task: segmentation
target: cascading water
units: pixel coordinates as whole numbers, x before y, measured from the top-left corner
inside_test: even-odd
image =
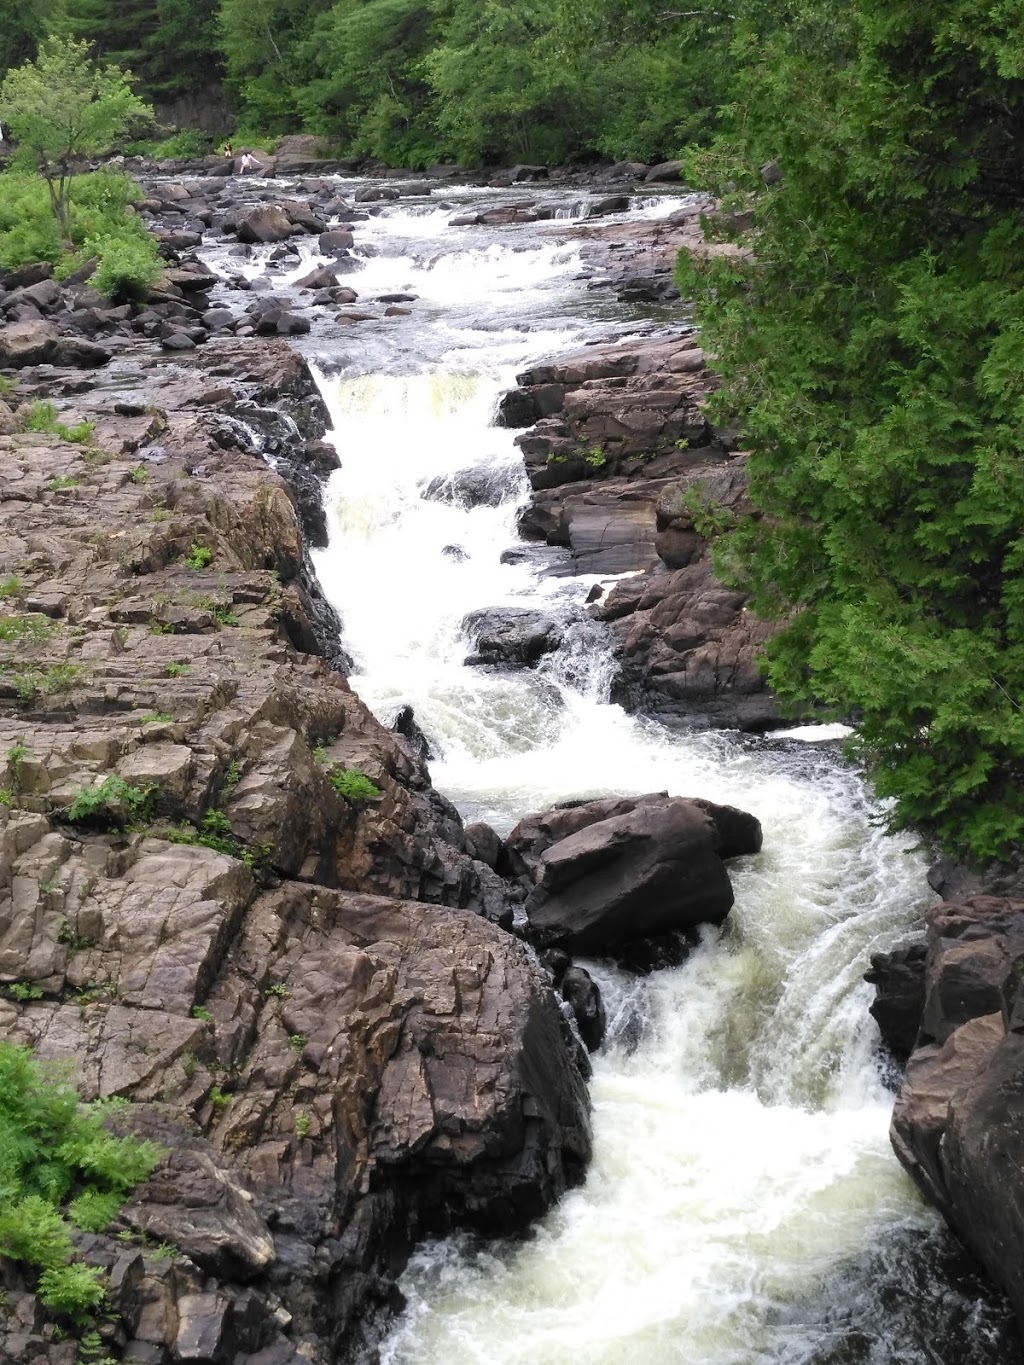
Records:
[[[576,615],[593,580],[544,577],[533,556],[501,557],[515,543],[515,508],[527,489],[511,433],[490,425],[497,399],[523,362],[645,325],[637,315],[584,288],[580,258],[566,237],[447,229],[448,213],[393,205],[359,229],[359,241],[374,249],[352,280],[363,298],[396,291],[416,295],[411,318],[363,326],[357,338],[312,345],[342,462],[328,489],[329,547],[316,556],[319,577],[342,618],[355,666],[353,685],[385,721],[410,702],[437,754],[432,778],[469,818],[484,818],[504,833],[522,814],[570,797],[662,790],[730,802],[756,813],[765,828],[765,852],[732,867],[737,903],[724,934],[709,933],[686,965],[639,980],[593,963],[610,1011],[609,1039],[593,1067],[594,1159],[588,1178],[525,1241],[483,1248],[463,1238],[421,1248],[401,1282],[409,1306],[382,1348],[387,1365],[554,1365],[569,1355],[590,1365],[720,1365],[1001,1361],[998,1306],[988,1309],[929,1268],[944,1244],[888,1147],[891,1099],[879,1071],[863,973],[870,953],[896,943],[928,904],[923,861],[902,841],[884,836],[861,782],[829,745],[671,732],[608,705],[609,659],[578,624],[564,649],[533,673],[498,674],[467,666],[463,617],[476,608],[518,604]],[[458,495],[460,471],[485,469],[495,505],[467,507]],[[941,1325],[936,1345],[900,1297],[906,1280]],[[666,211],[644,202],[635,217]]]

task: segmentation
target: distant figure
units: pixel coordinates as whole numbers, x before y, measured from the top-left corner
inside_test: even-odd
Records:
[[[243,154],[241,161],[240,173],[244,174],[248,171],[256,171],[260,169],[260,165],[254,156],[247,152]]]
[[[229,159],[233,159],[234,155],[232,146],[230,142],[225,142],[222,155]]]

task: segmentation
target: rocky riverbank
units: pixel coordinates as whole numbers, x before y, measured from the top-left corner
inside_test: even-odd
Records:
[[[589,1155],[586,1046],[599,1046],[604,1018],[594,983],[568,957],[581,946],[625,960],[639,937],[645,971],[670,940],[677,959],[694,924],[723,921],[733,900],[724,860],[760,846],[758,823],[726,808],[660,796],[532,816],[504,844],[485,826],[468,827],[431,784],[412,717],[384,729],[346,683],[338,622],[309,567],[308,549],[325,535],[318,488],[337,455],[322,439],[327,417],[306,364],[286,346],[305,303],[270,299],[241,275],[229,282],[252,311],[211,307],[212,274],[191,254],[211,225],[244,244],[270,227],[283,241],[332,229],[310,200],[238,206],[239,187],[214,204],[188,186],[158,187],[144,206],[170,264],[165,281],[142,300],[110,305],[80,279],[58,284],[40,267],[0,280],[0,364],[16,382],[0,418],[0,1034],[70,1066],[83,1097],[133,1100],[117,1121],[160,1142],[168,1154],[108,1233],[78,1237],[81,1258],[109,1272],[107,1307],[96,1327],[111,1358],[267,1365],[371,1359],[375,1323],[396,1307],[395,1278],[416,1239],[462,1226],[490,1235],[519,1231],[583,1175]],[[0,1359],[74,1365],[78,1343],[40,1308],[29,1278],[5,1264]],[[312,318],[338,305],[324,283],[307,287]],[[598,863],[605,896],[595,918],[587,888]],[[664,904],[664,879],[682,880],[676,902]]]
[[[1008,1296],[1024,1328],[1024,1220],[1021,1076],[1024,1065],[1024,902],[1014,896],[981,894],[960,876],[950,879],[948,866],[938,865],[933,880],[941,890],[948,880],[953,898],[938,902],[928,911],[925,934],[890,953],[874,956],[867,979],[877,987],[873,1011],[889,1051],[906,1066],[892,1120],[891,1136],[895,1153],[925,1196]],[[1019,895],[1019,874],[1003,872],[995,880],[1014,880]]]
[[[502,403],[499,421],[527,431],[517,437],[534,493],[519,519],[523,537],[569,550],[568,573],[625,576],[590,609],[611,630],[619,663],[612,696],[630,709],[682,723],[761,731],[779,723],[779,711],[757,667],[757,653],[774,628],[749,612],[746,596],[717,582],[710,559],[714,536],[738,518],[753,512],[745,496],[744,455],[734,448],[732,434],[714,429],[703,408],[715,380],[691,328],[662,337],[588,350],[524,372]]]

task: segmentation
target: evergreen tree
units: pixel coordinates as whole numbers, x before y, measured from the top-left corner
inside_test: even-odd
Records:
[[[981,857],[1001,853],[1024,837],[1024,375],[1020,359],[1024,328],[1024,18],[1012,0],[859,0],[850,8],[809,0],[767,39],[753,24],[740,25],[734,52],[743,59],[728,139],[699,161],[713,180],[757,189],[752,258],[681,264],[681,284],[699,290],[705,339],[726,379],[718,410],[738,416],[751,451],[751,493],[764,515],[726,540],[720,567],[754,593],[760,611],[790,622],[769,651],[770,683],[785,696],[858,717],[857,751],[896,806],[896,822],[912,822]],[[765,190],[757,169],[770,156],[779,158],[784,179]]]

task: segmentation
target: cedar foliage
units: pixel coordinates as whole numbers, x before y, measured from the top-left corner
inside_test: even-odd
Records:
[[[726,135],[693,163],[710,182],[755,190],[752,258],[680,263],[680,283],[698,294],[706,340],[726,380],[716,408],[739,420],[751,455],[751,493],[765,517],[727,536],[719,553],[719,570],[753,592],[760,612],[790,621],[767,653],[770,683],[783,696],[857,718],[856,752],[873,775],[879,793],[895,799],[894,822],[931,830],[949,845],[980,857],[1003,855],[1024,837],[1024,254],[1024,14],[1010,0],[860,0],[848,9],[817,1],[791,7],[788,24],[767,36],[740,24],[733,49],[743,61]],[[757,171],[768,155],[779,157],[785,179],[767,189]]]

